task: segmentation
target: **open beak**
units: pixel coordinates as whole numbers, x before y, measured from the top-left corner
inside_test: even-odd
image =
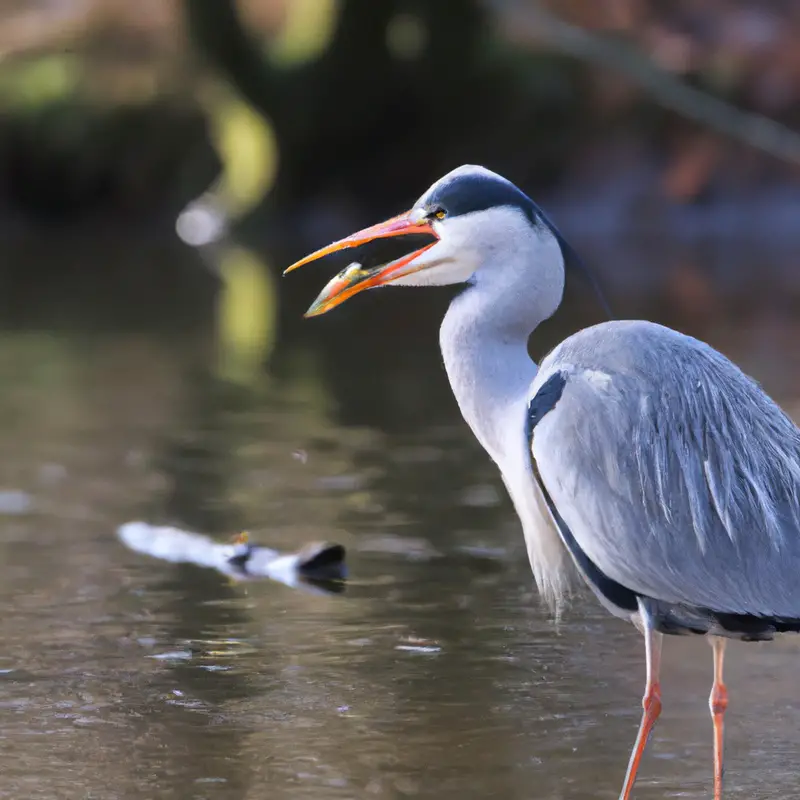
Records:
[[[430,234],[435,240],[400,258],[373,269],[363,269],[357,264],[352,264],[328,283],[306,313],[306,317],[324,314],[361,291],[390,283],[394,280],[423,268],[414,265],[414,260],[436,244],[439,238],[430,223],[424,219],[414,221],[408,212],[376,225],[369,227],[320,249],[293,264],[285,270],[284,274],[333,253],[350,248],[361,246],[376,240],[414,234]]]

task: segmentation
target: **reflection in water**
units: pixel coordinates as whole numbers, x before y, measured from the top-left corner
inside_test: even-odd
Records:
[[[16,318],[0,339],[0,490],[27,501],[0,507],[0,771],[9,797],[337,798],[400,797],[615,798],[636,729],[643,668],[639,635],[588,600],[578,600],[557,629],[538,607],[517,523],[496,474],[463,425],[442,374],[435,345],[437,302],[417,307],[409,325],[408,297],[368,299],[326,327],[298,323],[309,297],[298,297],[274,338],[273,368],[238,382],[220,374],[213,313],[189,326],[177,290],[136,322],[121,297],[118,314],[100,313],[89,293],[82,302],[62,293],[60,325]],[[798,645],[790,638],[769,646],[732,644],[728,681],[733,691],[727,751],[730,798],[795,796],[794,758],[800,727],[793,673]],[[211,569],[155,561],[121,547],[113,533],[121,522],[139,518],[207,531],[220,539],[242,529],[286,552],[309,540],[338,540],[349,548],[351,585],[342,597],[314,596],[272,583],[236,584]],[[711,774],[711,728],[705,704],[710,683],[708,647],[690,639],[670,639],[664,652],[664,714],[642,769],[637,798],[707,797]],[[723,297],[718,318],[683,325],[738,358],[792,409],[800,393],[793,376],[773,369],[793,359],[793,337],[758,308],[745,332],[737,310]],[[552,329],[555,339],[586,320],[570,310]],[[617,296],[617,314],[629,314],[635,300]]]
[[[214,258],[222,283],[218,298],[217,326],[219,347],[217,374],[223,380],[241,383],[252,383],[260,377],[274,347],[277,332],[278,298],[273,272],[252,250],[222,242],[214,248]]]

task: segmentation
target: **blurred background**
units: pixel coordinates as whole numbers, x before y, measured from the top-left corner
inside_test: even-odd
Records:
[[[649,318],[705,339],[734,359],[795,416],[800,413],[800,4],[791,0],[559,0],[0,0],[0,677],[2,797],[486,797],[615,797],[638,720],[643,661],[638,635],[581,599],[557,628],[537,604],[517,522],[494,469],[461,420],[440,364],[436,333],[450,290],[365,295],[324,318],[304,321],[301,315],[336,268],[319,264],[281,280],[286,264],[334,239],[407,208],[434,179],[461,163],[481,163],[507,176],[543,206],[591,267],[617,316]],[[318,538],[347,545],[354,579],[343,597],[323,598],[272,585],[238,587],[198,569],[161,564],[127,552],[113,535],[118,524],[137,517],[226,537],[246,527],[255,539],[288,550]],[[733,647],[730,686],[771,669],[771,683],[733,700],[727,775],[732,797],[779,797],[795,791],[794,754],[800,733],[790,680],[795,645]],[[705,796],[711,767],[705,703],[711,653],[683,639],[667,648],[665,715],[642,775],[640,797]],[[534,356],[604,315],[591,290],[570,282],[563,309],[531,341]]]

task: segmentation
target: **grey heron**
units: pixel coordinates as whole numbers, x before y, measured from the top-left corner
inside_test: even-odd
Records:
[[[288,271],[329,254],[388,237],[427,233],[427,241],[406,255],[370,270],[353,264],[328,283],[306,315],[323,314],[357,293],[376,286],[465,285],[449,306],[440,329],[440,344],[447,375],[464,418],[500,471],[523,527],[532,572],[543,599],[557,612],[579,575],[612,614],[635,623],[645,639],[646,679],[642,718],[619,798],[629,799],[644,749],[661,709],[659,671],[663,634],[707,635],[713,648],[713,682],[709,702],[713,723],[715,799],[722,796],[723,718],[728,701],[722,666],[726,639],[761,640],[800,628],[800,430],[750,377],[708,344],[648,321],[608,321],[577,332],[555,347],[537,367],[527,353],[529,335],[561,305],[566,265],[575,254],[538,206],[508,180],[482,167],[466,165],[450,172],[431,186],[407,212],[319,250],[291,266]]]

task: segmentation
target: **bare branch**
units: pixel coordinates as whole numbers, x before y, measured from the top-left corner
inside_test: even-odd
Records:
[[[709,94],[684,84],[673,75],[659,68],[635,49],[617,40],[612,41],[560,19],[534,0],[523,4],[512,0],[485,0],[497,12],[504,33],[511,41],[528,46],[534,41],[577,58],[616,70],[649,92],[655,102],[724,135],[783,160],[800,165],[800,135],[783,125],[760,114],[743,111]]]

